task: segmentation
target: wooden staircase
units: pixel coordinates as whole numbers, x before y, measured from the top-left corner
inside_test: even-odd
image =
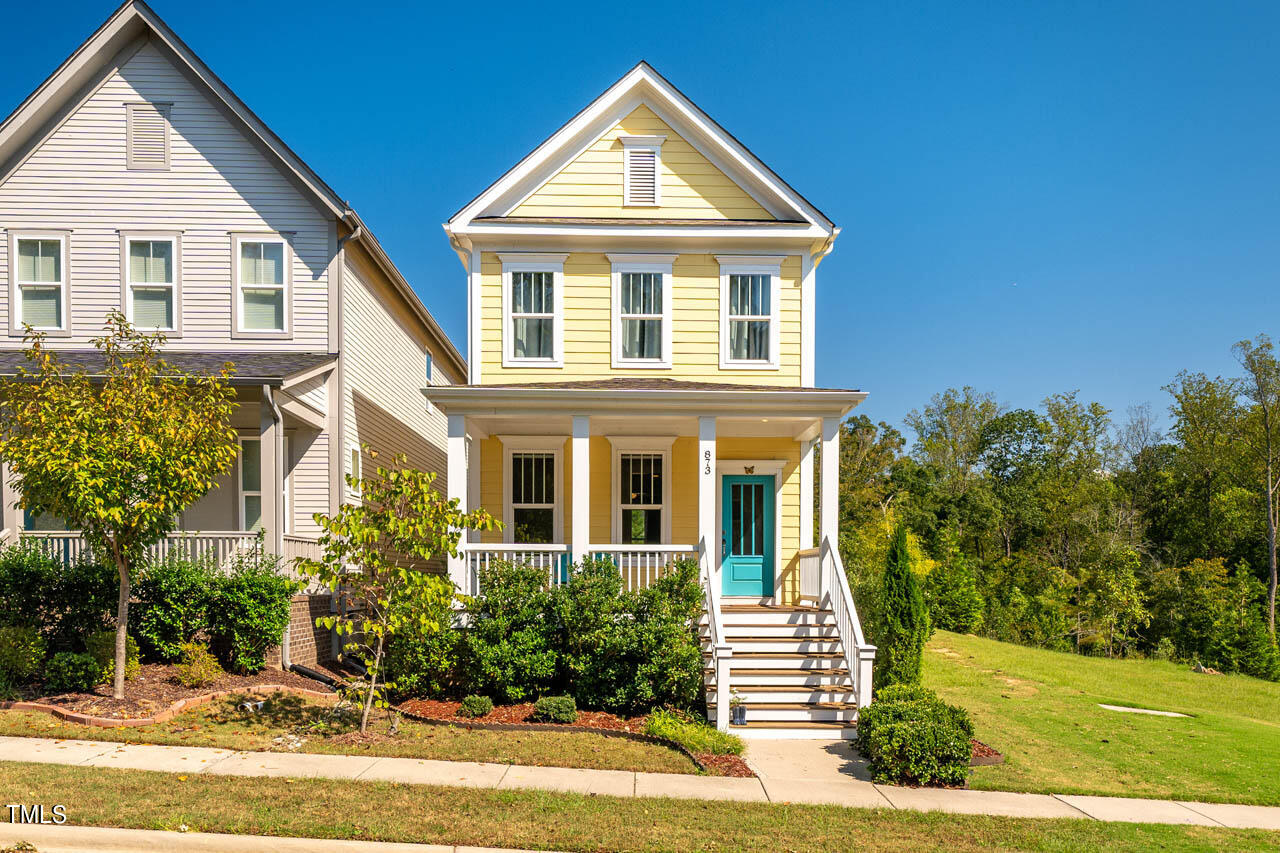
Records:
[[[831,611],[812,606],[796,606],[726,603],[721,609],[725,640],[733,649],[731,686],[743,701],[748,722],[743,726],[730,725],[730,731],[745,737],[842,739],[853,737],[857,711],[853,679]],[[708,714],[715,721],[717,684],[709,666],[706,674]],[[704,647],[709,664],[711,651]]]

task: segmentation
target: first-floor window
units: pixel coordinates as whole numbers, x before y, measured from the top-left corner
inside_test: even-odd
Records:
[[[514,542],[527,544],[542,543],[553,543],[555,539],[555,453],[511,453],[511,499]]]
[[[241,446],[239,479],[240,493],[240,509],[241,529],[255,531],[262,530],[261,452],[261,441],[257,438],[243,438],[239,441]]]
[[[16,239],[17,249],[16,275],[17,279],[18,316],[21,323],[39,330],[60,330],[65,328],[63,299],[65,278],[63,243],[61,238],[20,238]]]
[[[620,482],[621,540],[623,544],[660,544],[662,540],[663,518],[663,465],[664,455],[660,453],[622,453],[619,462]]]
[[[128,311],[133,324],[139,328],[169,330],[174,329],[175,311],[175,274],[174,241],[169,239],[129,239],[128,276]]]

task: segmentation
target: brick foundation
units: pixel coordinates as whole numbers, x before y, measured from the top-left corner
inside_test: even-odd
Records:
[[[331,635],[329,629],[317,627],[315,621],[317,617],[331,615],[331,596],[327,593],[311,595],[304,593],[292,598],[289,630],[290,634],[290,655],[292,663],[310,666],[333,659]],[[267,667],[281,669],[281,653],[278,647],[271,650],[267,656]]]

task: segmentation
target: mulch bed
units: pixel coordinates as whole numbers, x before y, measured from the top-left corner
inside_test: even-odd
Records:
[[[576,721],[573,725],[536,723],[531,720],[536,705],[531,703],[497,706],[486,716],[475,718],[460,717],[457,713],[462,703],[458,701],[418,699],[411,699],[399,704],[398,709],[414,717],[429,721],[444,722],[465,727],[477,724],[485,728],[509,727],[534,730],[569,731],[594,730],[604,734],[625,735],[670,745],[665,739],[653,738],[644,734],[646,716],[626,718],[605,712],[580,710]],[[712,775],[747,778],[756,776],[740,756],[703,753],[692,753],[680,748]]]
[[[111,684],[100,685],[89,692],[43,695],[41,686],[33,686],[24,691],[23,700],[37,702],[67,711],[103,718],[118,719],[148,717],[169,708],[175,703],[216,692],[231,691],[269,684],[323,692],[329,690],[322,683],[290,672],[267,668],[254,675],[225,675],[212,684],[197,688],[188,688],[176,681],[176,665],[147,664],[140,667],[138,678],[125,682],[126,699],[118,700],[111,696]]]
[[[998,751],[982,742],[975,739],[971,739],[971,746],[972,748],[970,766],[987,766],[1002,763],[1005,757]]]

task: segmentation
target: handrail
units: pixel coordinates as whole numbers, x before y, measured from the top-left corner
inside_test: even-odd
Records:
[[[661,553],[665,552],[682,553],[696,553],[700,550],[698,545],[674,544],[642,544],[609,543],[605,544],[588,544],[588,551],[621,551],[637,553]]]
[[[710,554],[703,536],[697,547],[699,556],[700,578],[704,592],[704,608],[707,613],[708,631],[712,654],[716,701],[716,727],[723,732],[728,730],[731,690],[732,648],[727,642],[722,620],[720,591],[715,574],[712,570]]]
[[[533,543],[529,544],[513,543],[486,543],[472,542],[470,543],[460,543],[457,547],[458,553],[493,551],[505,552],[556,553],[564,552],[569,548],[568,544],[543,544]]]
[[[872,669],[876,648],[867,643],[844,567],[837,548],[832,545],[830,538],[824,536],[821,547],[822,554],[821,561],[824,593],[833,613],[853,681],[858,707],[865,707],[872,700]]]

